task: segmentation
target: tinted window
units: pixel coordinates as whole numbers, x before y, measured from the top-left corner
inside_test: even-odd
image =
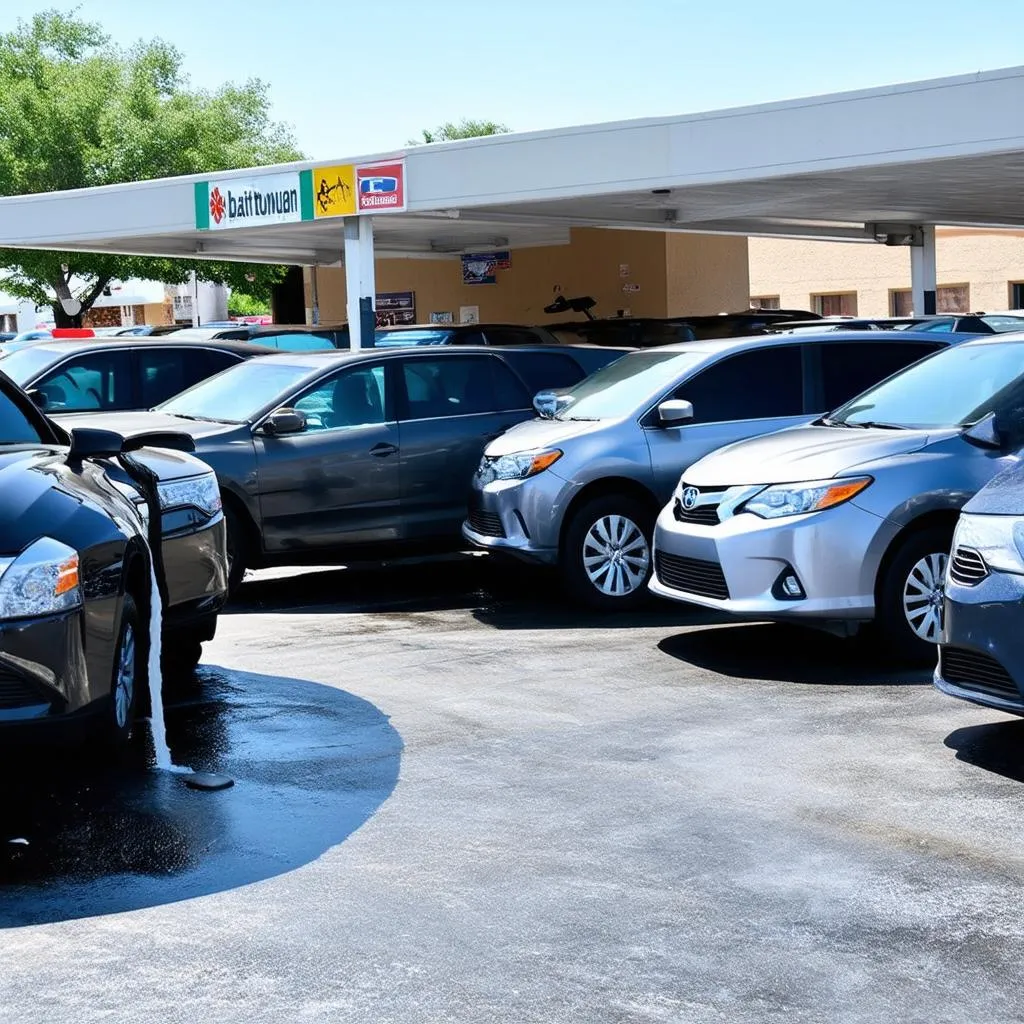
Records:
[[[361,366],[341,373],[319,384],[292,404],[295,407],[307,415],[307,430],[314,431],[385,423],[386,377],[384,366]]]
[[[182,392],[215,372],[210,366],[208,356],[222,354],[208,353],[201,349],[167,349],[155,347],[138,350],[136,354],[141,392],[139,404],[144,408],[151,408]]]
[[[725,358],[702,371],[677,389],[675,396],[689,401],[694,405],[694,423],[719,422],[799,415],[803,410],[802,365],[801,346],[792,345],[776,348],[764,348]]]
[[[937,350],[938,346],[930,343],[880,343],[855,343],[827,344],[819,347],[820,352],[824,403],[823,408],[832,409],[927,355]]]
[[[392,331],[377,329],[375,333],[375,347],[396,347],[428,345],[445,345],[451,343],[455,331],[445,328],[436,329],[406,330]]]
[[[497,359],[482,355],[447,359],[416,359],[402,362],[402,374],[405,387],[408,419],[418,419],[465,415],[512,409],[529,408],[530,397],[512,372]]]
[[[576,384],[585,376],[584,372],[571,357],[560,353],[547,353],[521,351],[504,353],[505,360],[521,375],[532,395],[542,390],[570,387]]]
[[[237,365],[241,360],[239,356],[229,352],[214,350],[205,351],[206,372],[205,376],[209,377],[221,372],[230,367]]]
[[[89,353],[66,360],[57,368],[43,375],[33,386],[47,398],[47,411],[127,410],[133,408],[131,353],[127,350]]]
[[[486,333],[486,342],[491,345],[500,346],[509,346],[537,344],[541,339],[529,330],[508,328],[487,328]],[[463,342],[468,344],[471,342]]]
[[[38,443],[41,439],[37,430],[22,411],[18,407],[6,394],[0,391],[0,445],[32,443]]]
[[[996,333],[1000,333],[1024,331],[1024,317],[1020,317],[999,315],[988,315],[981,318],[983,323],[989,327]]]
[[[333,348],[331,341],[327,338],[308,333],[284,333],[273,335],[261,335],[247,340],[256,344],[285,351],[319,351]]]

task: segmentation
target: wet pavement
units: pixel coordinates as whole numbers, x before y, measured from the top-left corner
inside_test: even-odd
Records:
[[[1024,877],[1024,722],[947,699],[930,688],[927,672],[892,670],[865,647],[779,626],[726,624],[667,604],[605,622],[563,605],[549,577],[476,557],[384,568],[260,574],[246,584],[195,679],[176,679],[166,715],[175,763],[230,775],[235,787],[215,794],[190,791],[177,776],[152,771],[144,735],[114,764],[74,744],[6,753],[0,810],[0,1021],[614,1022],[1022,1020],[1019,953],[1024,932],[1014,899]]]

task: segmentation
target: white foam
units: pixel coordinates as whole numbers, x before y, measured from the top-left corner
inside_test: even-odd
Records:
[[[151,711],[151,731],[157,768],[173,772],[189,772],[190,769],[179,767],[173,764],[166,736],[162,689],[161,657],[162,653],[162,604],[156,574],[151,560],[150,638],[148,671]]]

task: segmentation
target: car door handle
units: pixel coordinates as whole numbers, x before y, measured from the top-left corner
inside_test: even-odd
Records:
[[[370,449],[370,455],[381,458],[389,456],[398,452],[398,447],[389,443],[379,443]]]

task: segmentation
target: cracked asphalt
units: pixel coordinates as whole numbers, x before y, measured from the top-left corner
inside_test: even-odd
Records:
[[[858,645],[778,626],[724,624],[704,614],[662,604],[624,619],[598,620],[564,606],[548,576],[469,557],[385,568],[261,574],[247,582],[194,680],[178,680],[166,717],[176,762],[229,774],[234,788],[203,794],[148,766],[145,736],[113,765],[71,745],[7,751],[0,818],[0,1020],[16,1022],[515,1022],[963,1022],[1023,1020],[1019,890],[1024,877],[1024,721],[963,705],[933,691],[927,672],[894,671]]]

